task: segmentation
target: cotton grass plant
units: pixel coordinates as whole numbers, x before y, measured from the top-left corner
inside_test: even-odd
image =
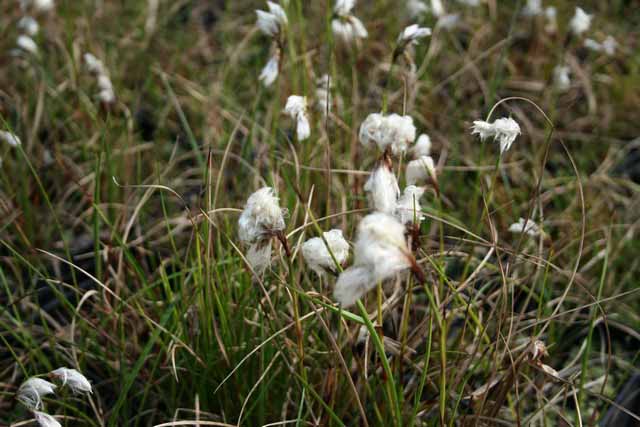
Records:
[[[638,354],[637,173],[636,83],[640,80],[633,50],[633,13],[621,4],[578,2],[375,1],[100,2],[58,2],[46,13],[31,2],[0,5],[5,53],[30,26],[18,24],[25,15],[38,20],[37,56],[4,57],[0,74],[0,129],[8,133],[0,147],[0,341],[0,425],[212,425],[223,426],[312,425],[333,426],[612,425],[607,420],[636,417],[623,392],[634,384]],[[609,34],[618,42],[614,55],[584,49],[588,38],[602,45]],[[578,6],[592,16],[586,29],[571,23]],[[567,67],[556,80],[554,68]]]

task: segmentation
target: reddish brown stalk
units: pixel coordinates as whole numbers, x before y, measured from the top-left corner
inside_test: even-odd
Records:
[[[287,238],[283,231],[280,230],[275,233],[275,237],[279,240],[283,247],[288,258],[291,259],[292,255],[288,242]]]

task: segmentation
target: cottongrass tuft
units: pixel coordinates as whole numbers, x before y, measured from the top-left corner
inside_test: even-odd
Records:
[[[400,190],[398,184],[397,179],[391,167],[390,161],[383,159],[377,165],[364,186],[364,189],[367,194],[372,208],[377,211],[393,215],[396,209],[398,198],[400,194]]]
[[[33,414],[36,421],[41,427],[61,427],[61,424],[52,416],[46,413],[38,411],[34,411]]]
[[[275,37],[282,33],[288,24],[288,20],[285,11],[279,4],[267,0],[267,5],[269,10],[268,12],[261,10],[256,10],[258,28],[265,34],[271,37]]]
[[[417,24],[413,24],[405,28],[399,35],[397,40],[398,48],[402,49],[407,46],[412,45],[417,45],[420,39],[424,38],[431,35],[431,29],[426,27],[421,27]]]
[[[102,61],[92,54],[88,52],[84,54],[83,58],[87,69],[90,73],[95,75],[99,91],[97,96],[99,100],[105,104],[111,104],[115,102],[116,98],[112,82],[108,74],[108,72]]]
[[[320,276],[324,276],[328,272],[335,272],[337,269],[336,262],[341,265],[346,261],[349,255],[349,244],[344,238],[341,229],[334,229],[323,233],[324,240],[320,237],[316,237],[306,240],[302,246],[302,254],[308,266]]]
[[[420,198],[425,194],[425,188],[413,185],[409,185],[404,190],[402,195],[398,200],[396,212],[396,216],[401,223],[405,225],[411,224],[418,225],[420,224],[424,217],[421,211]]]
[[[503,154],[508,151],[514,141],[521,132],[520,127],[516,121],[511,118],[501,118],[491,123],[479,120],[473,122],[472,134],[478,134],[482,142],[483,141],[491,136],[500,143],[500,152]]]
[[[62,367],[55,370],[50,373],[51,376],[60,380],[63,386],[68,386],[74,394],[92,393],[92,388],[91,384],[85,376],[77,370],[64,367]]]
[[[362,22],[352,14],[352,9],[354,8],[356,1],[354,0],[337,0],[334,7],[334,17],[331,23],[333,34],[338,38],[347,43],[368,37],[368,33]]]
[[[508,230],[513,233],[524,233],[528,235],[533,237],[537,236],[541,234],[541,229],[532,219],[526,220],[523,218],[519,218],[518,222],[511,225]]]
[[[569,74],[571,69],[565,65],[557,65],[553,71],[553,78],[554,86],[557,90],[561,91],[565,91],[569,89],[571,85],[571,82]]]
[[[408,0],[406,4],[408,13],[410,18],[415,19],[420,18],[421,16],[429,11],[429,7],[424,1],[420,0]]]
[[[437,177],[434,160],[429,156],[420,156],[420,157],[409,162],[406,169],[406,181],[408,185],[431,183],[435,185],[437,184]]]
[[[24,32],[28,36],[32,37],[38,34],[39,30],[39,25],[37,21],[33,17],[29,16],[23,16],[18,22],[18,28]]]
[[[340,274],[334,290],[334,298],[345,308],[350,307],[367,292],[375,287],[377,283],[390,278],[412,267],[413,261],[404,237],[405,227],[397,219],[390,215],[378,212],[365,216],[358,226],[356,242],[354,248],[354,265]]]
[[[441,17],[445,15],[446,13],[442,0],[431,0],[430,10],[433,15],[437,17]]]
[[[557,10],[554,6],[550,6],[545,9],[544,14],[546,19],[545,30],[548,33],[552,34],[557,32]]]
[[[543,13],[542,4],[542,0],[527,0],[526,4],[522,10],[522,15],[529,17],[533,17],[541,15]]]
[[[265,87],[269,87],[277,79],[279,72],[279,66],[280,54],[278,48],[270,58],[267,63],[262,69],[258,79],[262,82]]]
[[[460,15],[456,13],[446,14],[439,17],[437,22],[436,27],[447,30],[452,30],[460,24]]]
[[[55,6],[54,0],[20,0],[20,4],[22,9],[24,10],[32,6],[36,12],[47,12],[52,10]]]
[[[16,42],[17,47],[25,52],[29,53],[33,55],[38,55],[38,47],[36,43],[29,35],[22,34],[17,37]]]
[[[256,24],[261,31],[272,39],[275,47],[268,61],[261,71],[258,79],[266,87],[271,86],[278,76],[279,72],[281,51],[283,44],[283,39],[288,23],[288,19],[284,9],[278,4],[267,0],[268,11],[256,10],[257,20]]]
[[[576,7],[574,15],[569,23],[571,31],[575,36],[580,36],[584,33],[589,30],[593,16],[594,15],[587,14],[581,7]]]
[[[246,205],[239,219],[239,236],[241,241],[251,245],[246,255],[247,260],[256,273],[261,274],[270,265],[271,255],[271,238],[277,237],[283,240],[282,232],[285,227],[284,216],[287,210],[280,208],[278,198],[271,187],[263,187],[248,198]]]
[[[8,131],[1,131],[0,129],[0,141],[2,141],[14,147],[21,145],[21,141],[19,137],[16,135]]]
[[[40,409],[42,405],[42,397],[50,394],[54,394],[57,387],[56,385],[40,378],[36,377],[31,377],[22,384],[18,390],[17,395],[17,400],[24,404],[27,408],[34,410]]]
[[[296,129],[297,139],[300,141],[307,139],[310,135],[310,128],[309,119],[307,113],[307,102],[306,97],[293,95],[288,98],[284,111],[287,114],[293,119],[296,120],[297,125]]]
[[[284,230],[285,226],[284,215],[286,211],[279,207],[279,200],[272,187],[263,187],[251,195],[248,199],[245,207],[239,219],[239,236],[242,241],[246,243],[253,243],[263,238],[272,236],[276,232]]]
[[[416,137],[416,129],[413,123],[412,117],[407,115],[403,116],[394,113],[388,116],[378,113],[371,113],[360,126],[359,135],[359,140],[364,146],[369,147],[375,144],[380,150],[384,152],[388,150],[397,155],[407,150],[409,144],[413,143]]]
[[[426,134],[421,134],[416,141],[414,145],[411,150],[412,155],[413,154],[414,158],[418,158],[422,156],[429,156],[431,152],[432,144],[430,137]]]
[[[256,274],[262,275],[271,264],[272,250],[272,239],[267,239],[251,244],[245,255],[247,261]]]
[[[585,39],[584,46],[589,49],[596,52],[602,52],[609,56],[613,56],[618,46],[617,41],[613,37],[609,35],[605,39],[602,43],[600,43],[590,38]]]

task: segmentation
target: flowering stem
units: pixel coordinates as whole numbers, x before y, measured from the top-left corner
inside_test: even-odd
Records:
[[[292,255],[288,242],[286,235],[281,231],[276,232],[276,234],[277,240],[279,240],[283,247],[289,263],[292,256]]]
[[[394,424],[400,427],[402,423],[401,413],[394,379],[392,371],[384,349],[383,341],[376,331],[375,327],[370,320],[366,309],[360,300],[356,300],[356,304],[364,321],[375,348],[380,358],[386,378],[385,384],[389,403],[393,411],[395,422]]]
[[[287,263],[289,271],[289,278],[293,292],[291,296],[292,300],[293,310],[298,348],[299,367],[302,378],[307,382],[307,377],[304,362],[304,354],[303,331],[300,319],[299,306],[299,298],[296,286],[296,282],[293,276],[293,269],[292,258],[288,249],[288,244],[286,244],[286,236],[281,232],[284,241],[285,249],[287,252]]]

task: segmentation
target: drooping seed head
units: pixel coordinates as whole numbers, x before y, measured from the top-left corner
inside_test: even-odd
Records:
[[[336,261],[339,265],[345,262],[349,254],[349,244],[344,238],[341,230],[334,229],[323,233],[324,240],[318,236],[307,240],[302,246],[302,254],[308,266],[320,276],[322,276],[328,271],[337,271]]]
[[[69,386],[73,393],[79,394],[84,393],[92,393],[92,388],[91,384],[85,376],[75,369],[70,369],[65,367],[61,367],[51,372],[50,375],[55,378],[61,381],[63,386]]]
[[[17,395],[17,400],[18,400],[30,409],[35,410],[39,409],[42,405],[42,397],[50,394],[54,394],[57,387],[56,385],[37,377],[31,377],[22,384],[18,390]]]

